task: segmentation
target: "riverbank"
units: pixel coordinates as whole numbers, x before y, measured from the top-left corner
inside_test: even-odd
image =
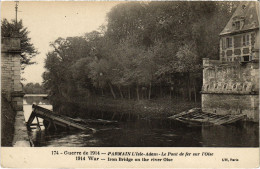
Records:
[[[191,102],[178,99],[163,98],[150,100],[142,100],[136,101],[138,100],[117,99],[113,99],[101,97],[86,103],[80,103],[80,107],[82,108],[80,112],[77,116],[81,118],[88,118],[89,116],[94,117],[100,118],[113,119],[113,116],[123,116],[121,115],[130,116],[134,116],[138,118],[152,119],[153,118],[165,118],[170,116],[190,109],[196,107],[202,107],[200,102],[194,103],[196,102]]]
[[[12,108],[10,104],[5,98],[1,97],[1,146],[12,146],[12,143],[14,135],[14,126],[16,113]]]

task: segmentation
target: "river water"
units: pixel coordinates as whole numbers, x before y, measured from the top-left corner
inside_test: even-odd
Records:
[[[94,133],[92,133],[81,131],[67,131],[59,132],[61,131],[54,132],[46,131],[42,125],[41,130],[38,128],[33,129],[30,133],[34,146],[39,147],[259,147],[259,128],[257,123],[241,122],[235,124],[224,126],[196,127],[188,126],[179,122],[167,119],[154,119],[152,120],[139,120],[123,122],[119,122],[117,125],[97,126],[89,126],[98,130]],[[24,99],[24,110],[25,120],[27,121],[32,110],[32,104],[36,104],[42,107],[52,110],[52,105],[50,105],[48,101],[41,96],[33,95],[35,96],[26,96]],[[41,119],[39,123],[43,123]]]

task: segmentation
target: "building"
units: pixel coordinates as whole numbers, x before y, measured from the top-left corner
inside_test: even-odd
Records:
[[[232,62],[237,61],[242,62],[246,62],[259,59],[259,37],[259,22],[259,9],[258,2],[250,1],[245,1],[247,2],[242,2],[236,10],[224,29],[220,34],[221,39],[220,42],[220,60],[223,61]]]
[[[259,31],[259,3],[252,1],[244,1],[246,2],[241,2],[224,29],[220,34],[220,60],[210,60],[206,58],[203,59],[203,76],[202,99],[202,111],[220,114],[245,114],[249,120],[255,121],[259,121],[259,38],[260,40]]]

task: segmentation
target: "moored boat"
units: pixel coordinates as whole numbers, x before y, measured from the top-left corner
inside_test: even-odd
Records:
[[[208,125],[221,125],[230,124],[243,119],[247,116],[243,114],[229,114],[223,115],[211,113],[204,112],[199,108],[194,108],[187,111],[185,111],[181,113],[168,117],[169,118],[175,120],[195,126]]]

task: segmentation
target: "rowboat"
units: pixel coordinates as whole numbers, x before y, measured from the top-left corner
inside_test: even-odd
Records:
[[[179,121],[183,123],[184,123],[195,126],[208,125],[223,125],[230,124],[243,119],[247,116],[243,114],[229,114],[223,115],[212,113],[203,112],[200,108],[194,108],[187,111],[185,111],[169,117],[168,118]]]

